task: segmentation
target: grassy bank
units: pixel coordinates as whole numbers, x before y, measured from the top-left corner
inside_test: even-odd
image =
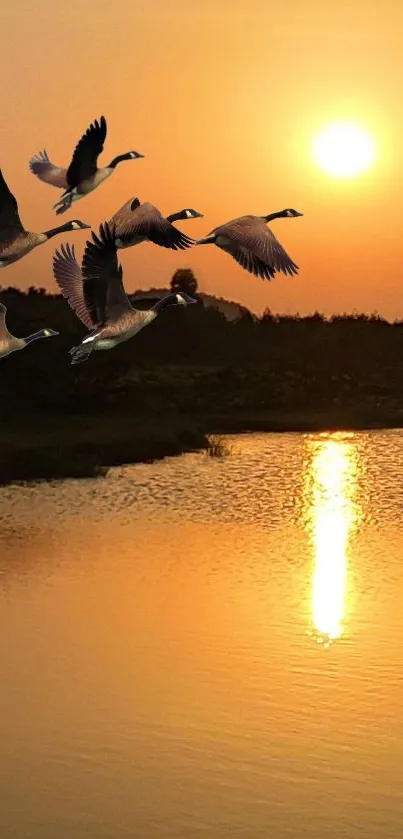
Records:
[[[92,477],[105,474],[109,467],[131,463],[145,462],[198,450],[210,450],[211,454],[222,454],[214,435],[256,431],[265,432],[316,432],[336,430],[359,430],[392,427],[403,427],[403,418],[400,412],[382,411],[376,416],[370,411],[328,411],[275,412],[269,411],[252,414],[212,414],[201,419],[168,415],[152,416],[87,415],[53,416],[34,415],[0,423],[0,484],[4,485],[13,482],[49,479]]]
[[[56,416],[51,419],[41,416],[30,416],[29,420],[20,418],[12,423],[0,422],[0,483],[4,485],[12,482],[46,479],[93,477],[104,473],[108,467],[129,463],[144,462],[208,447],[207,437],[198,428],[180,420],[166,424],[155,419],[137,422],[135,418],[112,415],[108,417],[86,416]]]

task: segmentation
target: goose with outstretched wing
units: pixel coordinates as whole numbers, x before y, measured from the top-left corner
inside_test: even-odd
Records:
[[[303,214],[293,209],[290,208],[263,216],[246,215],[230,221],[212,230],[208,236],[196,241],[195,245],[214,244],[226,252],[248,272],[263,279],[271,280],[277,271],[290,276],[298,274],[298,266],[290,257],[267,225],[268,222],[278,218],[288,218],[302,216]]]
[[[107,165],[98,169],[98,158],[103,150],[107,132],[107,125],[105,117],[101,116],[99,120],[95,120],[88,128],[77,144],[70,163],[66,169],[51,162],[45,149],[30,159],[29,164],[31,172],[44,182],[64,190],[59,200],[54,206],[57,215],[67,211],[73,202],[82,198],[101,185],[115,170],[117,165],[124,161],[141,158],[145,156],[137,151],[131,151],[118,155]]]
[[[74,248],[68,245],[55,252],[53,263],[53,271],[56,282],[76,315],[90,331],[79,345],[70,350],[72,365],[85,362],[93,350],[109,350],[128,340],[153,321],[168,306],[184,306],[198,302],[184,292],[169,294],[148,310],[138,310],[132,307],[124,290],[122,266],[118,263],[114,229],[106,223],[100,226],[99,235],[92,233],[92,241],[87,242],[81,268],[76,260]]]

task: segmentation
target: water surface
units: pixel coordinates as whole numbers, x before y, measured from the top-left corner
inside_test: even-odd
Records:
[[[0,825],[3,839],[199,839],[269,839],[342,839],[400,838],[403,819],[402,775],[403,549],[403,432],[392,431],[330,435],[272,434],[226,438],[227,456],[216,459],[200,454],[112,470],[105,479],[0,488]]]

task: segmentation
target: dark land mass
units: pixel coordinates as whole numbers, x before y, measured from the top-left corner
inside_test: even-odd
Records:
[[[229,321],[218,310],[200,305],[185,309],[170,308],[138,336],[108,353],[94,353],[87,363],[71,367],[68,351],[85,333],[62,298],[33,290],[28,294],[4,289],[0,297],[8,308],[7,319],[9,330],[20,337],[48,326],[61,332],[57,338],[37,341],[22,351],[0,360],[0,482],[100,475],[108,466],[144,461],[209,447],[209,434],[251,431],[307,431],[403,427],[403,322],[390,323],[376,316],[353,315],[324,319],[319,313],[308,317],[275,317],[268,313],[257,319],[243,309],[239,320]]]

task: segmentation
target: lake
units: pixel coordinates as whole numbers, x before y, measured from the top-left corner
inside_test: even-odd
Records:
[[[111,470],[105,478],[0,488],[0,822],[2,839],[270,839],[396,839],[401,837],[403,818],[402,768],[403,762],[403,431],[345,434],[255,434],[225,438],[216,458],[203,453]]]

